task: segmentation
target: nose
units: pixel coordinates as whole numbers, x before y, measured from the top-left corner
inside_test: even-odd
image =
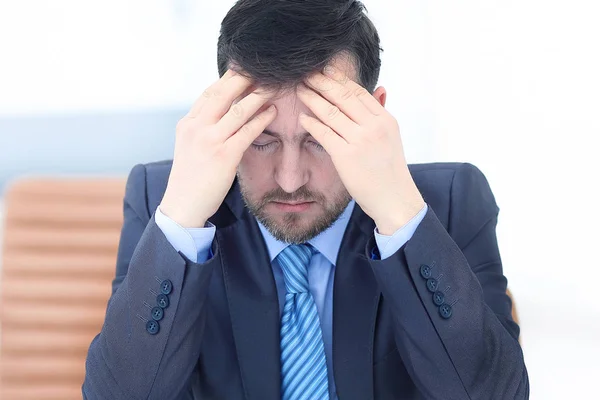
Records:
[[[293,193],[307,183],[309,179],[309,172],[302,160],[302,154],[300,149],[292,149],[288,148],[283,150],[278,164],[276,168],[275,179],[279,186],[288,193]]]

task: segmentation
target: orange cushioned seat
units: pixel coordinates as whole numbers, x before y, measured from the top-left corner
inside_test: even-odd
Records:
[[[5,193],[5,216],[0,299],[0,399],[7,400],[80,399],[88,345],[101,328],[115,272],[115,263],[122,219],[122,204],[125,187],[125,179],[25,179],[14,182]]]

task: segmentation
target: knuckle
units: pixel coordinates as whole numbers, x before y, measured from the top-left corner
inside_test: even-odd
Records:
[[[373,131],[372,136],[378,138],[379,138],[386,132],[386,128],[384,124],[382,123],[377,123],[374,128]]]
[[[378,123],[375,128],[370,137],[375,140],[380,140],[388,136],[389,134],[389,127],[382,123]]]
[[[325,138],[335,134],[335,133],[332,128],[331,128],[327,126],[323,128],[322,129],[322,136],[325,137]]]
[[[176,131],[181,131],[185,129],[186,123],[185,118],[183,118],[179,120],[176,125]]]
[[[340,95],[342,100],[346,100],[350,99],[353,95],[352,91],[351,91],[347,89],[343,89]]]
[[[264,110],[256,113],[253,118],[250,119],[250,122],[255,121],[263,121],[267,119],[268,115],[268,113]]]
[[[368,91],[364,88],[365,87],[360,86],[359,87],[355,89],[355,96],[360,98],[366,96],[370,95]]]
[[[179,134],[184,134],[188,131],[190,130],[190,123],[188,119],[187,118],[183,118],[179,120],[176,125],[176,132]]]
[[[232,106],[230,110],[233,116],[240,119],[244,117],[244,110],[242,105],[238,103]]]
[[[227,146],[219,146],[219,147],[215,149],[214,154],[213,153],[214,160],[227,160],[229,157],[228,153],[229,153]]]
[[[218,91],[209,89],[206,89],[203,93],[203,97],[206,98],[216,98],[220,97],[220,93]]]
[[[268,115],[265,115],[265,113],[260,113],[257,115],[249,121],[250,124],[259,125],[261,125],[267,123],[268,119]]]
[[[240,133],[245,136],[247,135],[251,135],[253,130],[252,129],[247,123],[240,128],[239,133]]]
[[[378,120],[379,126],[379,127],[384,129],[387,128],[387,129],[392,128],[396,129],[399,127],[396,119],[392,117],[386,116],[385,116],[381,118],[375,118]]]
[[[332,106],[334,105],[328,107],[327,114],[328,119],[331,120],[335,119],[339,114],[340,113],[340,109],[336,106]]]

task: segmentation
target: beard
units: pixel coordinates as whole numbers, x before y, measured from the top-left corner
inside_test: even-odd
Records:
[[[257,200],[252,198],[248,189],[242,179],[238,176],[242,198],[249,211],[265,227],[276,240],[291,244],[300,244],[305,243],[331,227],[343,212],[351,200],[349,193],[344,189],[335,195],[332,202],[328,203],[324,195],[311,191],[304,186],[292,193],[287,193],[279,187],[267,193]],[[283,216],[283,220],[278,220],[267,212],[266,207],[271,202],[313,202],[322,206],[323,210],[319,216],[307,216],[300,212],[288,212]]]

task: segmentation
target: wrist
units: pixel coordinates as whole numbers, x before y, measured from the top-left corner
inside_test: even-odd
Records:
[[[388,209],[386,214],[374,220],[378,232],[382,235],[391,236],[399,229],[403,227],[411,221],[415,217],[416,217],[426,204],[420,194],[413,199],[414,200],[397,202],[398,207],[394,209]]]
[[[182,212],[182,207],[171,206],[169,203],[164,203],[164,202],[159,205],[160,210],[165,216],[169,218],[182,227],[186,229],[193,228],[204,228],[208,219],[203,217],[187,215],[186,213]]]

